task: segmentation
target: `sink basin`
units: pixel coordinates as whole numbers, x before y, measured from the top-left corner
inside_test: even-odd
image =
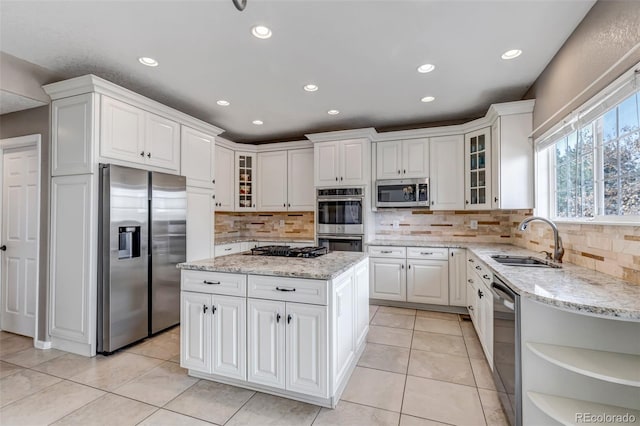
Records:
[[[494,255],[490,257],[492,257],[496,262],[507,265],[512,266],[536,267],[547,268],[560,268],[560,266],[548,261],[529,256],[520,256],[498,255]]]

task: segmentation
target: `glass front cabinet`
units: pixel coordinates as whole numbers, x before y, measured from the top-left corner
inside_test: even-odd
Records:
[[[466,134],[465,137],[465,208],[472,210],[490,209],[492,204],[491,201],[491,153],[490,128],[486,128]]]
[[[235,211],[252,211],[256,210],[256,189],[255,180],[257,176],[256,169],[256,153],[251,153],[235,152],[236,165],[235,169],[236,171],[235,180],[236,184],[235,199]]]

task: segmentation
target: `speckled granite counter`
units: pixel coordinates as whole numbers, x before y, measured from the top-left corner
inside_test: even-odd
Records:
[[[441,247],[460,248],[468,249],[477,256],[515,291],[521,295],[560,308],[591,315],[628,320],[640,321],[640,286],[616,278],[605,274],[572,264],[564,263],[561,269],[508,266],[497,262],[490,256],[501,254],[531,256],[541,258],[539,253],[508,244],[459,243],[435,242],[409,240],[373,240],[366,245]]]
[[[229,255],[217,258],[178,264],[178,268],[192,270],[273,276],[327,280],[333,279],[362,260],[368,257],[367,253],[357,252],[346,252],[337,251],[315,258],[295,258],[289,257],[255,256],[244,254]]]
[[[264,238],[242,237],[221,237],[214,240],[214,244],[217,245],[229,244],[245,242],[261,242],[282,243],[286,242],[301,243],[307,243],[310,245],[314,245],[315,242],[314,239],[296,238],[290,238],[268,237]]]

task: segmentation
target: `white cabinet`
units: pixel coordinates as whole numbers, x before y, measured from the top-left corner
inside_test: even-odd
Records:
[[[52,101],[51,131],[51,175],[56,176],[89,173],[93,173],[94,157],[94,148],[96,137],[95,111],[98,111],[98,97],[94,94],[86,94]]]
[[[478,260],[475,256],[468,254],[467,259],[467,280],[468,284],[467,291],[467,306],[476,331],[489,365],[493,368],[493,297],[490,288],[492,279],[488,267]]]
[[[476,285],[475,275],[471,273],[468,273],[467,276],[466,295],[467,307],[469,315],[475,328],[479,336],[477,325],[477,313],[478,309],[477,304],[476,289]]]
[[[245,242],[238,242],[236,243],[232,243],[216,245],[214,251],[214,256],[218,257],[240,253],[249,249],[249,244]]]
[[[360,347],[364,342],[369,328],[369,270],[367,262],[363,262],[356,266],[355,273],[355,293],[356,293],[354,306],[356,321],[356,348]]]
[[[406,301],[406,278],[405,267],[406,261],[404,258],[400,259],[396,258],[376,258],[370,257],[370,297],[376,299]]]
[[[453,248],[449,250],[449,260],[448,264],[449,270],[449,305],[464,307],[466,306],[466,272],[467,268],[466,263],[466,249]]]
[[[314,147],[314,159],[315,181],[315,186],[351,186],[366,185],[368,182],[369,161],[369,141],[365,139],[352,139],[354,140],[333,141],[316,143]]]
[[[180,168],[180,135],[179,124],[173,121],[123,102],[103,95],[101,105],[100,146],[100,155],[105,158],[140,164],[154,167],[177,173]]]
[[[288,150],[288,156],[287,209],[290,211],[315,211],[315,193],[313,173],[314,163],[314,152],[313,148],[305,148],[307,149]]]
[[[214,156],[215,158],[214,136],[208,135],[202,132],[195,130],[183,125],[181,128],[181,174],[186,177],[187,182],[187,186],[192,186],[204,188],[213,189],[215,177],[214,172],[215,165]]]
[[[217,211],[233,211],[235,204],[234,187],[235,189],[234,176],[235,162],[234,151],[220,146],[215,146],[215,183],[216,201],[215,206]]]
[[[448,289],[448,262],[439,260],[407,259],[407,301],[420,303],[444,305],[448,305],[449,300]]]
[[[376,147],[377,151],[377,179],[383,179],[412,178],[423,178],[429,176],[429,141],[426,137],[419,139],[414,139],[398,141],[378,142]]]
[[[345,377],[348,372],[356,351],[356,341],[355,337],[356,325],[355,292],[354,283],[355,285],[354,274],[347,274],[337,279],[334,283],[333,303],[334,309],[334,317],[332,334],[334,341],[333,349],[334,381],[339,383]]]
[[[235,211],[256,211],[256,180],[257,176],[256,167],[256,153],[236,152],[235,157],[236,164],[235,171]]]
[[[242,297],[224,296],[182,291],[181,299],[181,367],[241,380],[246,380],[246,299]]]
[[[257,198],[257,209],[263,211],[287,211],[287,170],[288,156],[286,151],[275,151],[273,152],[261,152],[257,154],[257,165],[258,175],[254,185],[258,185]]]
[[[285,302],[259,299],[248,299],[248,375],[247,380],[254,383],[285,389],[285,334],[286,330],[285,307]]]
[[[431,210],[464,210],[464,139],[462,135],[436,137],[430,138],[430,184],[431,206]]]
[[[492,189],[492,209],[526,209],[533,208],[534,169],[532,141],[528,138],[532,131],[532,113],[527,113],[500,116],[493,124],[491,130],[491,149],[492,171],[491,175]]]
[[[480,130],[465,134],[465,208],[473,210],[490,209],[492,205],[491,179],[491,143],[490,128],[485,128]]]
[[[190,261],[210,258],[214,256],[214,224],[215,202],[214,194],[212,190],[201,188],[187,186],[187,209],[186,232],[187,236],[186,243],[186,260]]]
[[[325,396],[327,388],[327,308],[323,306],[249,298],[248,303],[249,316],[248,369],[248,381],[255,383],[310,395]]]

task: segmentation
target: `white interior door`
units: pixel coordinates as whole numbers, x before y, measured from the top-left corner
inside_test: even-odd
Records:
[[[2,226],[0,246],[3,248],[1,266],[2,306],[2,329],[8,331],[33,337],[35,333],[36,298],[38,275],[38,258],[37,254],[39,185],[38,180],[38,159],[36,147],[6,149],[3,154],[2,173]]]

